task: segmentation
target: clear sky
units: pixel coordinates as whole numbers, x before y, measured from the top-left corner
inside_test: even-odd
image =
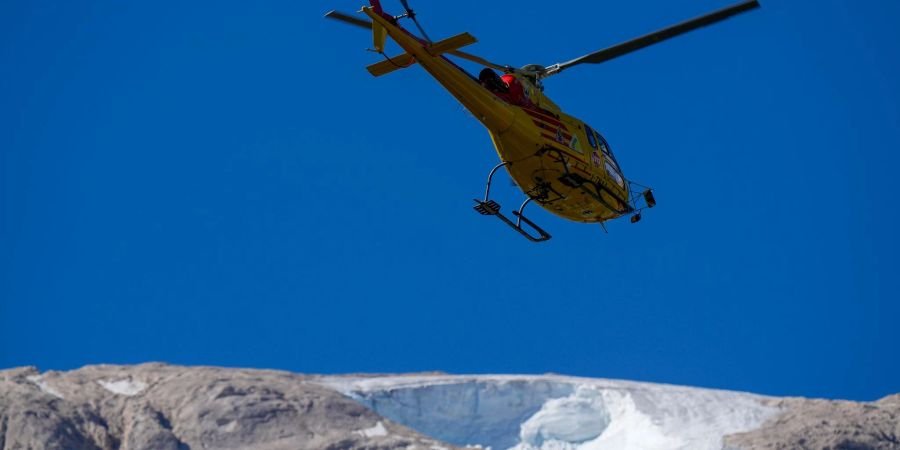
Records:
[[[566,222],[536,208],[531,215],[555,236],[547,243],[532,245],[497,222],[470,209],[497,157],[485,129],[418,67],[374,79],[363,68],[376,61],[367,32],[321,18],[330,9],[357,11],[362,1],[126,1],[58,2],[15,0],[0,2],[0,367],[36,365],[43,369],[68,369],[96,363],[163,362],[274,368],[313,373],[439,371],[458,373],[559,373],[744,390],[768,394],[871,400],[900,390],[897,168],[900,162],[900,1],[764,0],[762,9],[602,65],[578,67],[546,82],[547,95],[606,135],[627,177],[654,187],[659,205],[634,226],[626,220],[610,223],[608,236],[597,226]],[[503,64],[553,64],[727,5],[731,0],[445,2],[413,1],[428,32],[435,39],[468,30],[481,41],[468,49]],[[509,209],[522,196],[502,180],[495,194]]]

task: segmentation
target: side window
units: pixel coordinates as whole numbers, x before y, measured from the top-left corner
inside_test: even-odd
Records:
[[[625,187],[625,182],[623,177],[617,168],[612,165],[610,159],[605,165],[606,172],[613,178],[620,187]]]
[[[610,152],[607,144],[604,138],[598,133],[596,133],[596,138],[599,142],[600,147],[602,151],[605,155],[610,155]]]
[[[589,142],[592,148],[597,149],[598,147],[597,141],[594,135],[594,131],[586,124],[584,124],[585,132]]]

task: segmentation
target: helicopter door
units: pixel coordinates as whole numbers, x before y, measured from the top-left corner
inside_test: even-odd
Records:
[[[588,125],[584,123],[584,128],[586,136],[591,148],[590,151],[589,160],[594,169],[598,168],[602,166],[603,160],[599,151],[599,142],[597,138],[598,134]]]
[[[604,168],[606,172],[620,187],[625,188],[625,179],[613,154],[611,151],[607,142],[599,133],[596,133],[596,138],[604,159]]]

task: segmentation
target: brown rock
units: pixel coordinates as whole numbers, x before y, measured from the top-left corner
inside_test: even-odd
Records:
[[[900,396],[895,395],[873,403],[866,403],[795,398],[788,398],[778,401],[778,406],[784,408],[784,412],[757,430],[729,436],[725,439],[725,449],[754,450],[758,449],[835,450],[900,450]]]
[[[153,364],[137,366],[91,366],[69,372],[49,372],[42,374],[32,367],[0,371],[0,449],[121,450],[151,449],[160,450],[235,449],[263,450],[328,449],[394,449],[415,446],[427,449],[433,446],[452,447],[390,422],[340,394],[309,381],[306,377],[285,372],[201,367],[193,368]]]

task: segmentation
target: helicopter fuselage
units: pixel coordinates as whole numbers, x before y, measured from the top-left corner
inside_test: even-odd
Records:
[[[603,222],[631,212],[629,187],[608,145],[602,136],[585,123],[565,113],[543,93],[539,81],[514,73],[506,76],[513,76],[521,89],[518,99],[506,93],[493,91],[440,53],[436,55],[432,46],[398,26],[391,17],[364,7],[363,12],[384,29],[386,33],[487,128],[499,157],[514,181],[527,196],[550,212],[567,219],[580,222]]]

